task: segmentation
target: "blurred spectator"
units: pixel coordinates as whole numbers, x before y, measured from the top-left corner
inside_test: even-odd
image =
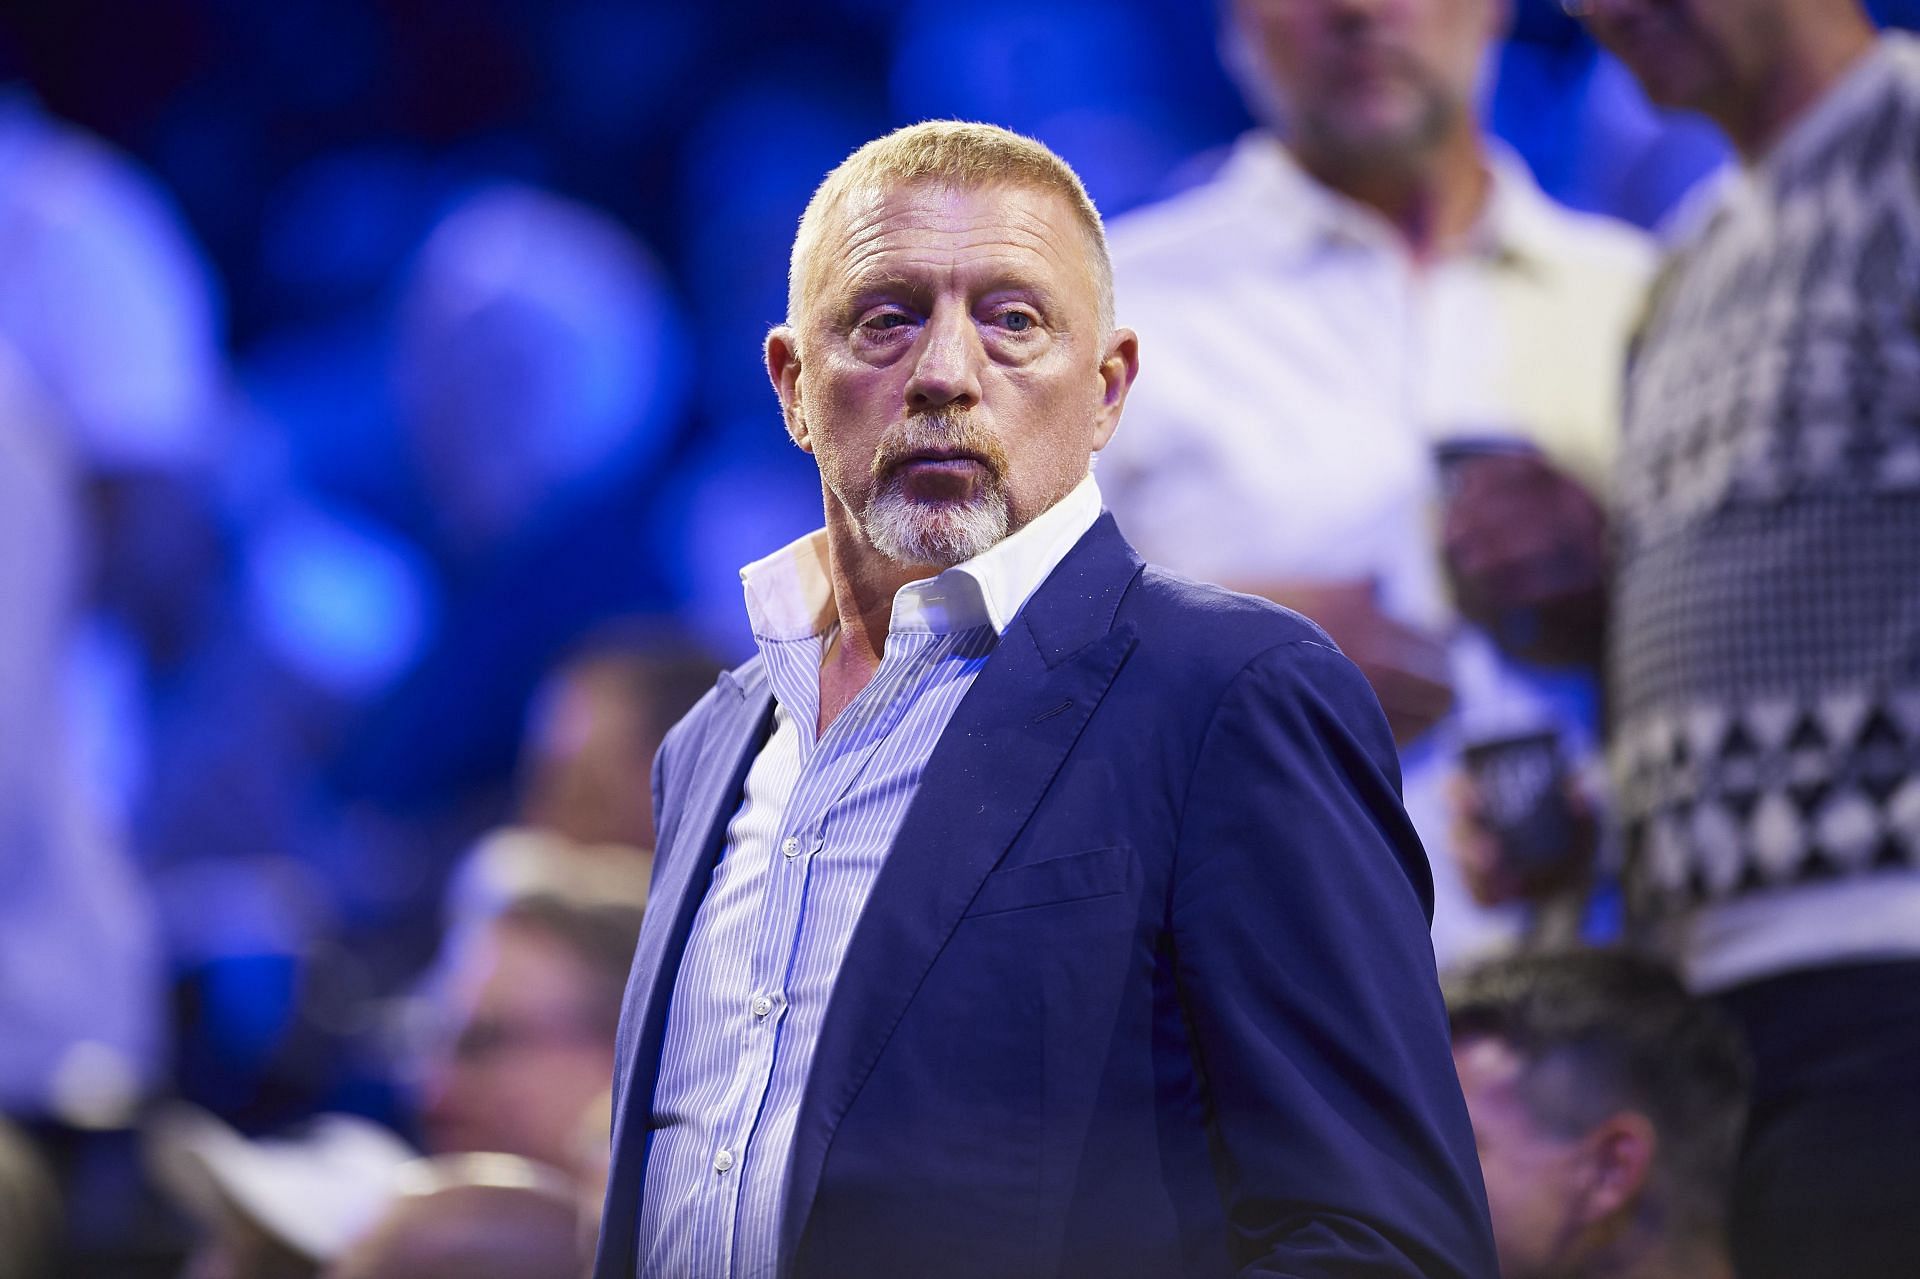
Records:
[[[204,624],[216,540],[205,480],[219,452],[218,414],[224,390],[221,302],[203,256],[171,202],[147,175],[96,138],[43,114],[23,91],[0,88],[0,319],[0,338],[20,355],[53,410],[83,484],[88,543],[82,596],[95,611],[85,637],[55,670],[76,663],[87,738],[81,748],[113,817],[124,818],[136,803],[148,768],[143,698],[156,678],[192,648]],[[118,704],[99,695],[115,686],[139,690]]]
[[[1671,971],[1647,959],[1605,951],[1509,956],[1458,972],[1446,985],[1454,1052],[1481,1159],[1503,1279],[1731,1279],[1725,1224],[1745,1111],[1750,1069],[1736,1029],[1718,1010],[1689,996]]]
[[[520,760],[520,819],[585,845],[613,844],[651,851],[654,837],[649,779],[655,754],[665,734],[713,684],[721,670],[717,661],[691,646],[668,639],[609,631],[588,643],[543,683],[535,698]]]
[[[0,1049],[0,1106],[87,1127],[115,1127],[161,1072],[161,959],[151,906],[125,860],[123,843],[146,768],[147,695],[154,666],[176,659],[196,629],[207,545],[194,494],[212,450],[212,414],[219,390],[218,307],[206,268],[178,216],[147,177],[99,141],[46,115],[20,90],[0,91],[0,362],[0,512],[9,551],[0,573],[0,717],[9,727],[0,767],[0,902],[6,914],[0,1017],[10,1028]]]
[[[504,1155],[469,1155],[419,1161],[406,1169],[403,1191],[375,1227],[324,1273],[327,1279],[579,1279],[591,1260],[590,1238],[584,1234],[569,1185],[543,1166]]]
[[[654,833],[650,783],[653,758],[665,733],[711,685],[720,671],[716,662],[691,646],[648,632],[616,627],[588,641],[549,675],[534,697],[520,753],[514,823],[490,830],[468,850],[448,885],[443,910],[445,963],[464,952],[473,936],[519,898],[545,895],[584,905],[615,904],[641,909],[646,900]]]
[[[0,1117],[0,1279],[53,1279],[56,1243],[60,1234],[60,1204],[51,1174],[22,1132]]]
[[[0,901],[0,1111],[85,1128],[120,1127],[160,1072],[162,989],[159,944],[150,905],[79,759],[59,674],[78,628],[85,538],[78,473],[58,406],[4,338],[0,338],[0,617]]]
[[[1433,858],[1435,947],[1442,963],[1514,938],[1521,913],[1476,909],[1448,855],[1445,784],[1464,742],[1535,734],[1577,767],[1591,756],[1599,720],[1593,622],[1603,575],[1603,524],[1597,499],[1614,442],[1620,357],[1651,263],[1651,248],[1632,229],[1552,205],[1517,161],[1481,132],[1476,93],[1504,8],[1490,0],[1418,0],[1379,6],[1337,0],[1239,0],[1228,8],[1225,48],[1263,128],[1245,135],[1213,181],[1115,224],[1112,240],[1120,304],[1151,366],[1099,468],[1103,493],[1145,557],[1297,607],[1322,624],[1369,677],[1402,746],[1406,804]]]
[[[426,1143],[432,1153],[490,1152],[517,1155],[569,1173],[580,1169],[580,1134],[592,1107],[602,1101],[612,1079],[614,1040],[627,973],[639,931],[640,909],[625,903],[573,901],[550,895],[524,898],[508,906],[456,959],[439,1008],[441,1041],[426,1063],[421,1116]]]
[[[172,205],[148,177],[102,142],[41,112],[23,91],[0,85],[0,275],[9,285],[0,297],[0,332],[16,346],[62,408],[76,453],[106,471],[164,470],[202,464],[213,457],[212,415],[223,375],[219,307],[204,260]]]
[[[455,564],[485,554],[592,486],[604,486],[656,453],[677,422],[685,376],[677,309],[652,258],[626,230],[594,210],[532,188],[501,185],[470,194],[436,225],[409,271],[400,305],[394,373],[402,423],[434,517],[436,541]]]
[[[608,619],[643,614],[659,606],[665,561],[649,537],[646,506],[661,455],[681,426],[688,361],[677,302],[648,251],[623,228],[600,212],[531,187],[495,184],[463,197],[434,227],[406,274],[398,304],[390,373],[395,428],[404,444],[405,479],[383,498],[428,552],[444,600],[435,627],[403,678],[348,740],[334,770],[335,787],[349,802],[375,809],[396,824],[396,854],[427,868],[417,882],[433,886],[455,851],[504,816],[512,800],[506,783],[527,699],[544,672]]]
[[[162,1112],[148,1128],[147,1152],[156,1177],[198,1227],[198,1237],[184,1279],[310,1279],[373,1225],[397,1192],[399,1172],[413,1157],[413,1151],[384,1128],[350,1115],[324,1115],[303,1132],[277,1138],[249,1140],[208,1113],[185,1107]]]
[[[1585,19],[1662,104],[1705,112],[1729,135],[1743,163],[1700,198],[1662,275],[1630,371],[1619,487],[1619,559],[1612,625],[1613,752],[1627,837],[1629,900],[1635,922],[1672,955],[1694,989],[1714,993],[1746,1028],[1756,1059],[1755,1106],[1732,1217],[1737,1268],[1747,1279],[1806,1274],[1911,1275],[1920,1256],[1920,320],[1920,45],[1907,35],[1877,37],[1854,0],[1729,0],[1708,14],[1669,0],[1586,0]]]

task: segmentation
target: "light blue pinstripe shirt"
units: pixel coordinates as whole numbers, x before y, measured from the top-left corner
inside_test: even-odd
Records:
[[[840,961],[936,743],[1012,617],[1100,514],[1101,497],[1091,475],[1055,506],[976,559],[897,591],[881,665],[868,686],[816,741],[820,663],[835,623],[823,530],[743,569],[747,608],[776,700],[773,734],[749,770],[742,804],[729,825],[724,854],[696,916],[668,1011],[638,1231],[639,1274],[645,1279],[754,1279],[774,1275],[797,1110]]]

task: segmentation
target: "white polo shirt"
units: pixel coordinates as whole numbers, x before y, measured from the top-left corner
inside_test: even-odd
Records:
[[[1593,752],[1599,694],[1593,677],[1520,668],[1454,615],[1437,552],[1436,442],[1458,435],[1522,436],[1603,495],[1616,437],[1623,352],[1655,260],[1651,241],[1626,225],[1561,209],[1540,191],[1515,157],[1493,153],[1489,205],[1469,239],[1444,259],[1420,267],[1382,217],[1311,179],[1273,135],[1256,131],[1242,137],[1222,171],[1207,184],[1116,222],[1111,231],[1120,320],[1141,334],[1141,374],[1116,437],[1098,460],[1102,489],[1124,532],[1146,558],[1194,576],[1242,586],[1287,580],[1375,579],[1387,614],[1450,638],[1456,713],[1403,753],[1407,805],[1435,866],[1435,946],[1442,963],[1499,946],[1521,926],[1517,911],[1483,912],[1467,899],[1447,849],[1444,791],[1464,722],[1557,722],[1583,760]]]

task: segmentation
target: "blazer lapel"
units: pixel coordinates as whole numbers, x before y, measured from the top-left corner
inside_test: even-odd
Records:
[[[910,999],[987,875],[1015,840],[1134,645],[1132,628],[1112,626],[1118,603],[1142,565],[1105,514],[1040,587],[1008,629],[941,736],[843,958],[800,1108],[783,1228],[782,1272],[793,1260],[836,1126],[854,1099]]]
[[[618,1060],[626,1066],[615,1082],[615,1119],[605,1216],[594,1279],[628,1279],[636,1273],[636,1235],[651,1110],[668,1007],[685,943],[725,841],[726,828],[737,808],[747,773],[765,739],[774,700],[763,669],[757,660],[738,672],[723,674],[699,748],[670,782],[684,794],[679,821],[663,833],[656,854],[657,877],[651,888],[622,1012]]]

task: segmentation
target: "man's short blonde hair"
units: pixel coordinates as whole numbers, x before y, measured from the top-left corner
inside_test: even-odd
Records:
[[[993,125],[959,121],[928,121],[902,128],[863,145],[827,175],[813,195],[801,219],[790,262],[788,324],[798,326],[806,303],[816,287],[815,251],[825,226],[854,192],[887,191],[927,182],[962,192],[999,187],[1027,188],[1058,193],[1073,211],[1085,234],[1088,261],[1096,288],[1099,320],[1103,332],[1111,331],[1114,321],[1112,270],[1102,220],[1079,177],[1065,161],[1040,142]]]

